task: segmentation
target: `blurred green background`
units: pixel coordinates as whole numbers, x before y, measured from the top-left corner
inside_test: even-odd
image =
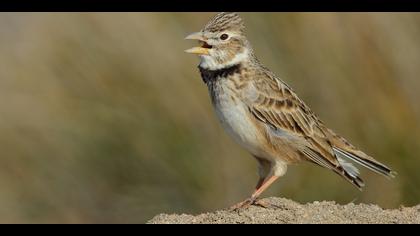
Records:
[[[142,223],[159,213],[198,213],[227,207],[249,196],[257,180],[256,161],[225,134],[213,113],[206,87],[202,82],[197,71],[198,58],[182,52],[196,43],[183,40],[187,34],[200,29],[215,13],[0,13],[0,223]],[[287,175],[273,185],[263,196],[282,196],[301,202],[331,200],[341,203],[357,202],[374,203],[386,208],[420,203],[420,158],[420,14],[397,13],[241,13],[246,23],[248,37],[261,61],[291,86],[327,125],[369,154],[395,169],[400,175],[391,181],[363,170],[366,187],[364,192],[360,192],[333,173],[311,164],[290,167]]]

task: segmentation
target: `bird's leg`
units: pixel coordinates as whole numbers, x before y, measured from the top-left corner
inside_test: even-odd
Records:
[[[270,172],[272,167],[272,163],[263,158],[261,158],[257,156],[254,155],[254,156],[258,162],[258,173],[260,178],[259,179],[255,188],[255,191],[257,191],[264,183],[268,176],[270,176]]]
[[[266,181],[252,194],[251,198],[255,200],[254,201],[252,204],[261,206],[265,208],[269,208],[271,204],[265,202],[261,200],[258,200],[258,197],[273,183],[277,180],[278,176],[274,175],[273,175]]]
[[[268,178],[264,181],[259,180],[263,183],[261,184],[257,183],[257,188],[250,198],[249,198],[244,201],[237,204],[236,204],[229,209],[234,210],[235,210],[248,207],[251,205],[259,205],[264,207],[268,207],[269,206],[265,203],[257,200],[257,199],[275,180],[279,177],[275,175],[272,175],[272,176]]]
[[[267,179],[251,196],[252,199],[257,199],[271,184],[280,176],[273,175]]]
[[[260,177],[255,188],[255,192],[256,191],[261,187],[264,182],[265,178],[261,177]]]

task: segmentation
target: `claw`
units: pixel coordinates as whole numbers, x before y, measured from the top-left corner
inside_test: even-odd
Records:
[[[273,204],[267,202],[262,200],[256,200],[253,204],[253,205],[258,206],[265,208],[268,208],[273,207]]]
[[[259,199],[249,198],[237,204],[236,204],[229,208],[230,211],[238,211],[242,209],[246,209],[250,207],[251,205],[260,207],[268,209],[269,208],[279,208],[275,205]]]
[[[256,200],[252,198],[249,198],[245,200],[237,204],[236,204],[229,208],[229,210],[233,211],[237,211],[241,209],[245,209],[250,208],[248,207],[254,204]]]

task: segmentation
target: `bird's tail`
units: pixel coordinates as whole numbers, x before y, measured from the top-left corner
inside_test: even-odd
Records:
[[[368,156],[362,152],[358,153],[347,151],[343,149],[337,147],[333,147],[334,152],[337,156],[338,160],[344,163],[343,167],[344,169],[347,164],[349,170],[354,173],[358,175],[357,167],[356,169],[351,163],[345,162],[348,160],[358,164],[364,167],[369,169],[374,172],[382,175],[388,178],[392,178],[396,176],[396,172],[391,170],[390,168]]]

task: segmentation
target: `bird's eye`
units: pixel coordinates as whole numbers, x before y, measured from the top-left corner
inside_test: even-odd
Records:
[[[220,37],[221,40],[226,40],[229,36],[226,34],[222,34]]]

